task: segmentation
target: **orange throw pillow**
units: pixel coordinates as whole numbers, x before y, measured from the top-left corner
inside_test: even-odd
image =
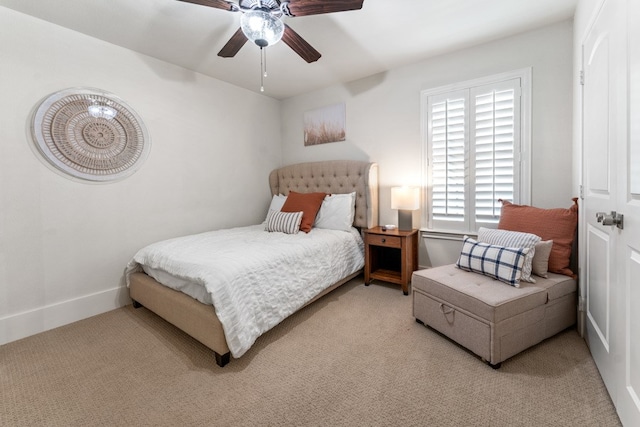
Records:
[[[299,193],[290,191],[284,204],[281,209],[282,212],[296,212],[303,211],[303,216],[300,226],[300,230],[307,233],[311,230],[317,214],[325,197],[328,194],[319,192],[311,193]]]
[[[569,208],[543,209],[525,205],[517,205],[501,200],[502,204],[500,220],[498,225],[500,229],[530,233],[540,236],[543,241],[552,239],[553,243],[548,263],[548,271],[575,277],[574,272],[569,268],[572,246],[576,231],[578,218],[578,207],[577,198],[572,198],[574,204]]]

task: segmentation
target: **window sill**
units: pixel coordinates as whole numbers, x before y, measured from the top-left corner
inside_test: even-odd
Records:
[[[478,233],[472,232],[462,232],[450,230],[440,230],[421,228],[420,230],[420,234],[422,238],[436,239],[443,240],[448,240],[463,241],[465,235],[466,236],[476,238]]]

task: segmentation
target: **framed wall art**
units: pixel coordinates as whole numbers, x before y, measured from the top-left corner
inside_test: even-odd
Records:
[[[68,177],[91,182],[107,182],[119,180],[129,176],[139,169],[149,154],[150,148],[150,140],[145,126],[138,114],[116,95],[102,90],[90,88],[71,88],[56,92],[46,97],[34,110],[31,121],[31,131],[33,142],[39,154],[52,169]]]
[[[341,103],[305,112],[304,117],[304,145],[307,146],[334,142],[345,141],[346,137],[346,133],[345,129],[346,123],[346,108],[345,103]]]

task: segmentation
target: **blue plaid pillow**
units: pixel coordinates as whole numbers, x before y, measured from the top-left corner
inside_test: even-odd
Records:
[[[537,282],[531,277],[532,271],[532,263],[535,253],[535,245],[541,241],[540,237],[536,235],[528,233],[496,229],[489,229],[481,227],[478,230],[478,241],[494,245],[522,248],[530,248],[530,251],[526,255],[522,270],[521,280],[533,283]]]
[[[514,287],[519,287],[519,283],[526,254],[529,252],[530,248],[512,248],[500,246],[479,242],[465,235],[462,251],[455,266],[463,270],[479,273],[499,280]]]

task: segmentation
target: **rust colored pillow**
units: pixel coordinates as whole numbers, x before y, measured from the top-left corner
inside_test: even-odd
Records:
[[[570,268],[570,259],[573,241],[575,236],[578,218],[578,209],[577,198],[572,198],[574,204],[569,208],[543,209],[525,205],[517,205],[501,200],[502,204],[501,214],[498,228],[500,229],[530,233],[540,236],[543,241],[554,240],[548,262],[548,271],[575,277],[574,273]]]
[[[300,225],[300,230],[307,233],[311,230],[317,214],[325,197],[327,194],[322,192],[308,193],[299,193],[290,191],[284,204],[281,209],[282,212],[297,212],[302,211],[303,213],[302,221]]]

